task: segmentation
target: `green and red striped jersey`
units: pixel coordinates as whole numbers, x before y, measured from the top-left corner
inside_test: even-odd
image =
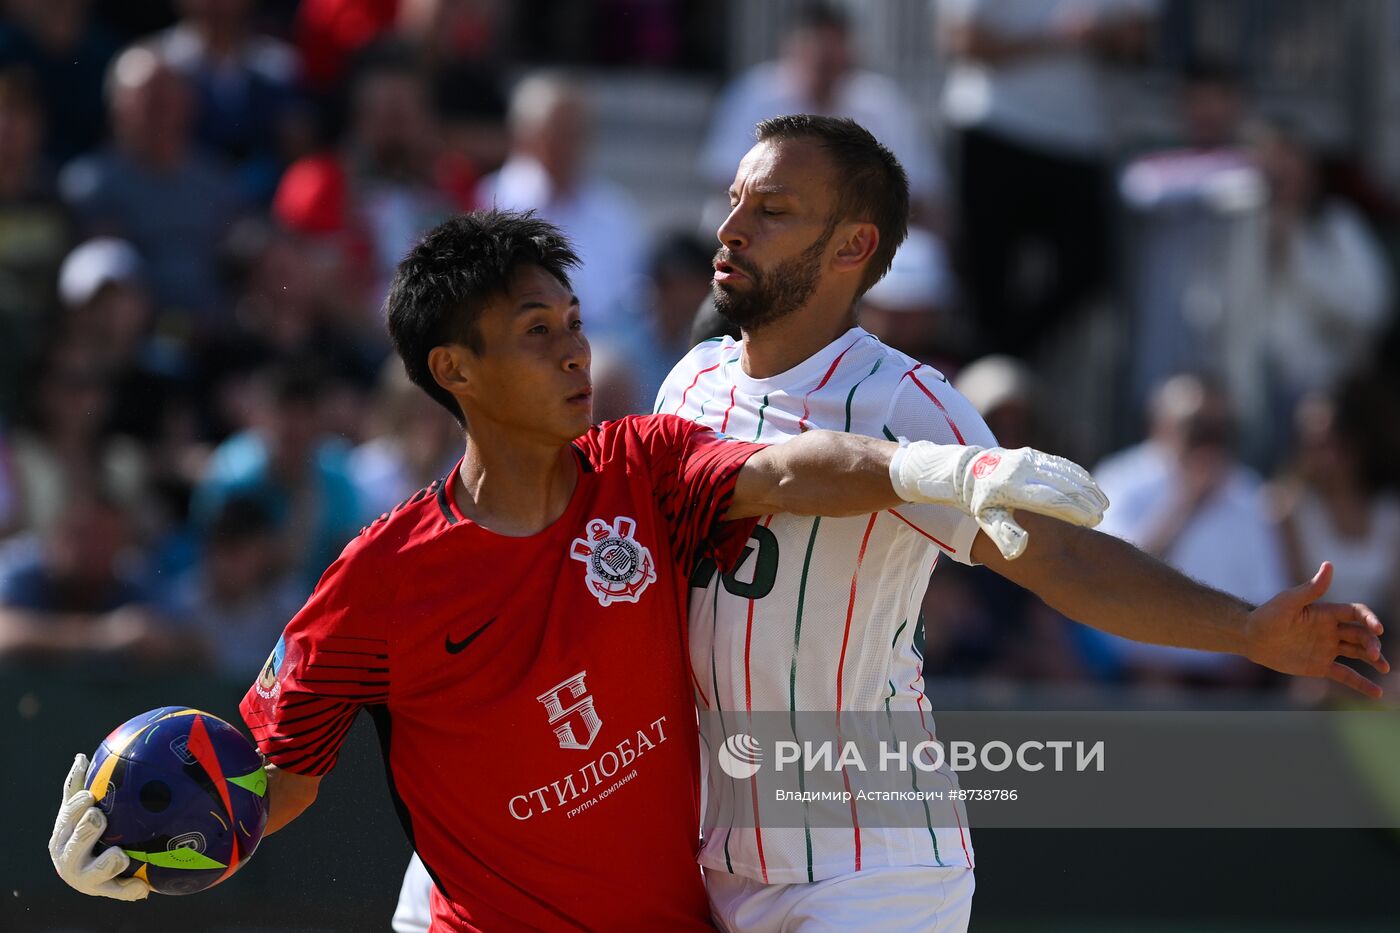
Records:
[[[915,633],[930,573],[940,554],[967,563],[978,527],[972,518],[946,506],[907,505],[876,514],[841,518],[776,515],[764,518],[754,530],[749,557],[730,575],[703,571],[694,575],[690,612],[690,663],[697,705],[735,723],[751,712],[858,711],[905,713],[933,738],[934,721],[923,693],[922,659]],[[741,369],[741,345],[726,336],[699,344],[674,368],[657,397],[656,411],[679,415],[744,440],[778,444],[817,427],[885,438],[993,446],[996,440],[974,408],[939,374],[856,327],[789,371],[764,379],[751,378]],[[701,862],[707,870],[735,872],[765,883],[807,882],[876,866],[972,866],[972,847],[961,806],[928,816],[926,827],[877,828],[861,824],[859,806],[850,807],[846,827],[764,827],[761,801],[774,799],[773,776],[766,770],[743,782],[711,769],[706,781],[707,801]],[[947,768],[913,777],[914,790],[945,790],[957,784]],[[758,827],[735,827],[718,816],[743,811],[735,796],[753,799]],[[912,789],[907,775],[900,789]]]

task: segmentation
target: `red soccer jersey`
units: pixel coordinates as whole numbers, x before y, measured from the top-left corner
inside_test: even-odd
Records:
[[[454,501],[452,479],[427,488],[365,530],[327,571],[306,606],[293,618],[240,708],[261,750],[277,767],[308,775],[327,774],[356,712],[367,707],[375,717],[404,827],[435,881],[434,930],[534,929],[671,930],[709,928],[707,901],[695,860],[699,825],[698,736],[687,667],[684,626],[689,570],[704,555],[732,565],[755,522],[722,522],[741,464],[762,446],[731,441],[683,418],[628,417],[596,427],[571,444],[579,465],[578,484],[564,513],[546,529],[530,537],[503,537],[464,518]]]

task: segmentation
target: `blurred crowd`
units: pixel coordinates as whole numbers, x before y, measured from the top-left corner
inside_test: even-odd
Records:
[[[1007,446],[1035,445],[1091,463],[1114,504],[1103,527],[1212,585],[1255,601],[1310,577],[1324,557],[1337,565],[1332,597],[1400,613],[1400,517],[1393,241],[1400,210],[1348,153],[1322,152],[1305,128],[1255,108],[1249,74],[1228,60],[1194,60],[1177,69],[1173,137],[1125,151],[1102,93],[1104,70],[1130,71],[1150,61],[1165,0],[931,0],[926,20],[944,72],[939,95],[920,95],[859,58],[857,4],[792,4],[773,60],[729,76],[714,59],[715,19],[692,0],[531,0],[176,0],[142,5],[96,0],[3,0],[0,22],[0,662],[201,666],[241,681],[251,676],[324,569],[362,526],[450,469],[463,447],[454,422],[409,383],[386,343],[380,302],[397,260],[423,231],[455,212],[493,205],[534,209],[574,237],[583,261],[574,283],[594,345],[599,419],[647,409],[664,376],[695,340],[726,328],[705,305],[724,192],[759,120],[790,111],[852,116],[881,138],[907,167],[915,202],[910,238],[860,309],[865,328],[951,376]],[[943,562],[925,600],[926,676],[1254,687],[1272,682],[1240,660],[1132,645],[1076,627],[992,574]],[[692,172],[714,195],[688,229],[649,230],[642,205],[589,157],[601,128],[587,69],[697,73],[719,89]]]

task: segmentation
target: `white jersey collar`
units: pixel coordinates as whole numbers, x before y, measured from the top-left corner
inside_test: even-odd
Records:
[[[854,326],[815,354],[784,372],[762,379],[752,378],[743,372],[742,362],[732,368],[733,383],[742,391],[751,396],[762,396],[780,392],[792,393],[797,390],[809,390],[821,380],[839,356],[852,346],[866,338],[876,339],[860,326]]]

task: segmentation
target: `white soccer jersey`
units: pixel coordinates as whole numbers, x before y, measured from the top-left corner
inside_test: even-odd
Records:
[[[919,713],[932,734],[932,716],[923,694],[922,659],[914,637],[930,572],[941,552],[965,563],[979,527],[969,516],[942,506],[906,506],[877,514],[843,518],[779,515],[763,517],[750,542],[751,551],[728,578],[701,570],[692,581],[689,619],[692,680],[699,708],[724,713],[754,711],[887,711]],[[816,427],[879,437],[991,446],[996,442],[976,410],[939,374],[856,327],[798,366],[765,380],[747,377],[739,362],[742,346],[726,336],[699,344],[674,368],[658,394],[656,411],[683,415],[738,439],[779,443]],[[852,807],[848,828],[763,828],[760,807],[757,829],[718,823],[725,795],[762,795],[763,771],[754,787],[710,770],[701,862],[710,871],[729,871],[768,883],[808,882],[881,865],[973,866],[972,847],[963,810],[919,828],[860,827],[859,807]],[[932,790],[957,786],[955,776],[947,770],[912,778]]]

